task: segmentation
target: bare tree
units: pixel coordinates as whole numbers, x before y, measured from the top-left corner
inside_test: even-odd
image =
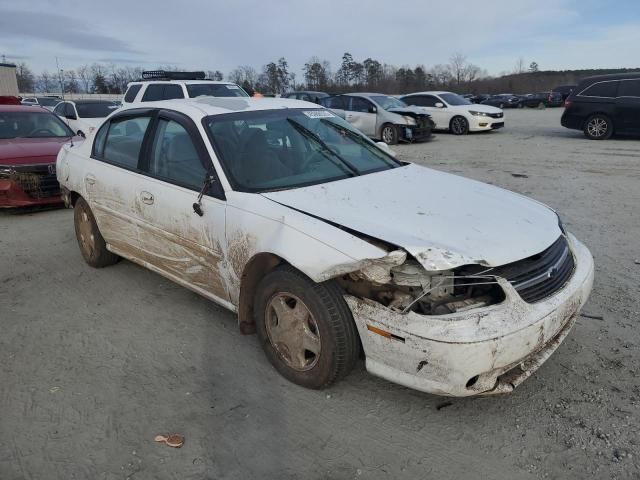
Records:
[[[89,93],[90,91],[92,77],[91,72],[91,67],[88,65],[83,65],[77,68],[78,79],[80,79],[84,92]]]
[[[514,68],[514,72],[512,73],[519,74],[524,73],[526,70],[525,61],[523,57],[519,57]]]

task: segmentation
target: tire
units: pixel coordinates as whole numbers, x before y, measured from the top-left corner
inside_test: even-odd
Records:
[[[322,389],[341,379],[351,371],[359,357],[360,344],[354,320],[338,286],[332,280],[318,284],[288,265],[276,269],[265,276],[258,285],[254,299],[254,313],[258,337],[268,359],[280,374],[290,381],[307,388]],[[281,324],[286,328],[280,329]]]
[[[381,138],[383,142],[389,145],[396,145],[398,142],[398,130],[394,125],[390,124],[384,124],[381,130]]]
[[[612,136],[614,128],[613,124],[609,117],[603,114],[592,114],[586,121],[584,125],[583,131],[586,137],[592,140],[603,140],[608,139]]]
[[[500,109],[504,109],[504,103],[500,103],[499,106]]]
[[[454,116],[450,122],[449,128],[451,132],[455,135],[466,135],[469,130],[469,123],[467,119],[461,116]]]
[[[81,196],[76,202],[74,208],[74,221],[76,236],[81,253],[86,263],[95,268],[102,268],[117,263],[120,259],[120,257],[107,250],[105,242],[97,226],[95,219],[87,202]]]

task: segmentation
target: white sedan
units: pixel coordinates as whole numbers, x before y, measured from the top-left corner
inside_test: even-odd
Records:
[[[103,100],[66,100],[57,104],[53,110],[71,129],[77,135],[85,137],[93,132],[104,120],[109,115],[119,108],[119,104],[113,101]]]
[[[435,126],[434,130],[445,130],[457,135],[462,135],[472,132],[494,130],[504,127],[504,112],[499,108],[487,105],[475,104],[461,96],[451,92],[432,91],[409,94],[400,98],[406,105],[423,107],[426,112],[430,114]]]
[[[66,204],[74,208],[75,231],[83,258],[92,267],[106,267],[125,257],[236,312],[242,333],[256,332],[270,362],[288,380],[310,388],[322,388],[347,375],[363,352],[369,372],[414,389],[445,395],[462,396],[509,392],[541,365],[566,337],[591,290],[594,268],[589,250],[563,228],[556,213],[540,203],[496,187],[400,161],[325,108],[298,100],[203,97],[191,100],[172,100],[121,109],[110,116],[90,140],[65,146],[58,155],[57,174]]]

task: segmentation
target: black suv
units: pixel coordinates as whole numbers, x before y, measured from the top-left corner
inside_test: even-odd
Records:
[[[640,134],[640,73],[633,74],[619,74],[590,77],[582,81],[574,90],[565,102],[565,109],[561,121],[562,126],[568,128],[582,130],[587,137],[594,140],[609,139],[613,133],[628,134]]]

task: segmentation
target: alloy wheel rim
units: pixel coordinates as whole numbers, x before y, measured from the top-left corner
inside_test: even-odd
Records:
[[[383,130],[383,139],[385,143],[391,143],[393,139],[393,132],[391,128],[392,127],[385,127]]]
[[[462,119],[457,118],[453,120],[453,124],[452,125],[454,132],[458,134],[463,133],[464,129],[464,125]]]
[[[594,137],[601,137],[605,135],[608,129],[607,121],[599,117],[591,119],[587,127],[589,134]]]
[[[297,371],[305,371],[314,367],[319,359],[321,351],[321,344],[320,335],[317,323],[306,305],[295,295],[285,292],[281,292],[274,295],[269,301],[267,305],[265,322],[267,335],[269,340],[279,356],[287,366]]]

